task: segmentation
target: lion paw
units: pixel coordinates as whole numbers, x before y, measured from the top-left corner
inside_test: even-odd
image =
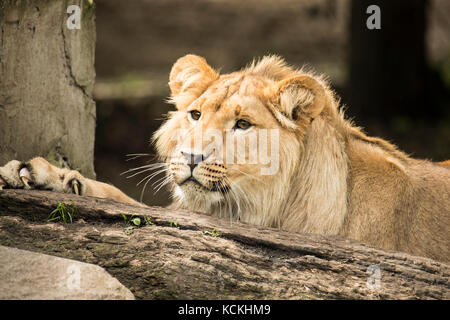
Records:
[[[79,195],[84,195],[86,192],[86,186],[85,179],[78,171],[72,170],[67,170],[64,176],[63,183],[63,188],[62,192],[69,193],[73,193]]]
[[[86,190],[85,178],[77,171],[73,170],[59,168],[52,165],[43,158],[37,157],[25,163],[15,160],[10,161],[4,166],[0,168],[0,191],[4,188],[21,189],[41,189],[67,193],[73,193],[79,195],[84,194]]]
[[[21,162],[16,160],[12,160],[2,167],[0,167],[0,187],[1,189],[6,188],[22,188],[24,187],[23,183],[20,178],[19,174],[22,164]]]

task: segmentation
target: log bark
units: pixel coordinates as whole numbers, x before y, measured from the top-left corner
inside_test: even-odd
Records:
[[[96,109],[92,96],[95,74],[94,65],[95,43],[96,36],[95,32],[94,9],[86,0],[62,1],[34,0],[0,0],[0,165],[14,159],[25,161],[39,155],[59,166],[63,165],[81,171],[86,177],[95,178],[93,163]],[[71,15],[66,11],[70,5],[78,5],[80,9],[80,28],[68,29],[67,22]]]
[[[155,207],[142,208],[109,200],[43,191],[5,190],[0,193],[0,245],[9,246],[100,265],[132,291],[136,298],[147,299],[450,299],[450,265],[422,257],[396,252],[380,250],[347,239],[308,234],[294,233],[224,220],[193,212]],[[58,201],[64,203],[68,209],[75,208],[73,223],[46,222],[49,213],[55,209]],[[141,218],[141,227],[129,228],[130,224],[124,221],[123,214],[127,216],[135,215]],[[143,223],[144,219],[149,217],[152,225]],[[378,268],[379,274],[367,272]]]

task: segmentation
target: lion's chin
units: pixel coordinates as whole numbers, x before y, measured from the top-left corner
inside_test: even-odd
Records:
[[[220,191],[210,190],[198,184],[193,181],[188,181],[180,185],[176,185],[174,189],[174,197],[184,208],[199,211],[207,212],[213,205],[218,203],[223,200],[223,198]]]

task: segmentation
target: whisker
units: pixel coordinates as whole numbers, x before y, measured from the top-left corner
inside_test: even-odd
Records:
[[[150,181],[151,181],[152,177],[147,176],[147,177],[142,180],[141,180],[140,184],[143,181],[148,177],[149,177],[144,185],[142,190],[141,193],[140,198],[142,203],[143,195],[147,186]],[[159,173],[161,173],[160,171]]]
[[[133,154],[127,154],[126,157],[130,157],[125,161],[129,161],[143,157],[155,155],[156,154],[142,153],[137,153]]]
[[[233,208],[231,199],[228,193],[229,192],[224,192],[226,193],[222,193],[222,194],[224,198],[226,206],[227,204],[230,221],[230,225],[232,225],[233,213]],[[220,182],[223,186],[227,186],[225,184],[227,178],[225,177],[224,176],[224,181],[221,180]],[[231,191],[230,186],[228,189],[230,191]]]
[[[233,207],[232,200],[230,195],[232,195],[232,193],[228,194],[228,192],[226,195],[228,203],[229,208],[229,212],[230,226],[232,226],[233,216]]]
[[[170,174],[163,182],[161,182],[158,188],[155,192],[154,194],[157,194],[155,193],[159,192],[159,190],[171,181],[172,181],[172,177],[173,178]]]
[[[233,196],[232,190],[230,189],[229,188],[229,192],[226,193],[225,196],[228,206],[228,210],[230,222],[230,226],[232,226],[233,216],[233,206],[231,196]],[[231,188],[231,186],[228,187]]]
[[[166,165],[166,163],[153,163],[155,164],[150,164],[134,168],[130,169],[129,169],[121,174],[121,175],[132,172],[142,169],[149,168],[158,168]]]
[[[149,168],[138,172],[126,177],[128,179],[140,174],[141,174],[148,171],[154,170],[156,168]]]
[[[136,157],[134,158],[146,157],[146,156],[154,158],[158,157],[158,153],[133,153],[125,155],[128,157]]]
[[[232,181],[227,177],[225,177],[225,179],[230,185],[230,189],[231,193],[233,196],[238,207],[238,212],[237,212],[239,219],[240,217],[242,212],[240,204],[240,199],[243,199],[245,201],[244,204],[247,204],[247,207],[252,206],[252,203],[247,195],[238,184]],[[242,196],[241,197],[241,198],[238,197],[237,191],[239,191]]]
[[[150,182],[151,178],[149,178],[144,185],[140,195],[140,201],[142,202],[143,197],[147,184]]]
[[[164,169],[159,170],[145,177],[140,181],[138,182],[136,186],[138,186],[144,181],[147,179],[151,180],[153,177],[166,171],[168,171],[168,168],[164,168]]]
[[[225,199],[225,193],[222,188],[225,188],[226,186],[223,180],[219,180],[219,186],[218,190],[220,194],[222,199]],[[222,201],[220,200],[218,201],[219,207],[219,215],[221,218],[222,214]]]
[[[128,156],[146,156],[153,155],[155,154],[147,153],[132,153],[130,154],[125,155]]]
[[[164,176],[160,178],[153,182],[152,185],[153,186],[159,182],[167,178],[167,176]]]

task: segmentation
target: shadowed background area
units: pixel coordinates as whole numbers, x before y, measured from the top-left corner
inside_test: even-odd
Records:
[[[277,1],[259,0],[135,0],[131,2],[116,0],[97,0],[96,5],[97,29],[96,66],[97,77],[94,94],[97,105],[97,123],[95,149],[95,169],[99,180],[112,183],[138,200],[144,183],[135,186],[146,174],[128,179],[120,174],[128,169],[144,165],[153,159],[154,152],[149,143],[150,136],[158,127],[167,112],[174,108],[163,101],[169,94],[167,82],[172,63],[188,52],[204,56],[210,65],[224,72],[234,71],[243,67],[255,58],[268,54],[280,54],[291,64],[299,66],[306,65],[321,73],[325,73],[346,106],[346,114],[369,134],[387,139],[415,157],[438,161],[450,158],[450,23],[450,2],[443,0],[354,1],[340,0],[281,0]],[[152,183],[162,176],[158,176],[149,183],[144,194],[144,202],[151,205],[163,205],[169,203],[169,196],[164,189],[155,194]],[[381,7],[381,30],[368,30],[366,26],[366,7],[375,3]],[[128,161],[126,155],[146,152],[148,156]]]

